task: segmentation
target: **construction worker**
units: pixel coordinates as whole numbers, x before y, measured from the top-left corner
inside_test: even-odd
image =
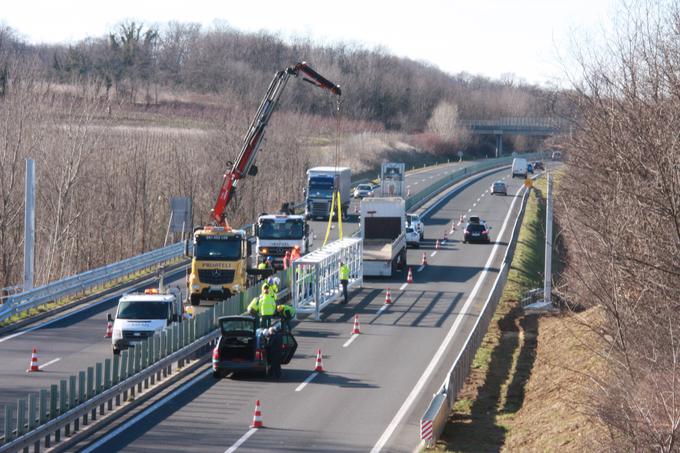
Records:
[[[265,285],[268,285],[270,291],[275,298],[275,300],[278,296],[278,291],[279,289],[276,281],[279,278],[269,277],[265,283],[263,285],[263,289]]]
[[[296,313],[296,308],[289,304],[279,304],[276,310],[283,323],[285,324],[287,331],[291,331],[290,321],[295,317]]]
[[[270,293],[269,285],[264,284],[262,289],[262,293],[259,298],[258,304],[258,308],[260,320],[260,326],[265,327],[269,327],[271,322],[271,318],[276,312],[276,300],[274,296]]]
[[[185,305],[184,308],[183,313],[182,315],[183,319],[188,320],[192,319],[194,315],[193,306],[189,305]]]
[[[285,253],[283,260],[283,269],[286,270],[291,264],[291,254],[290,250],[287,250]]]
[[[300,258],[301,256],[300,251],[300,247],[297,245],[295,245],[291,253],[291,262],[292,262]]]
[[[261,270],[268,269],[272,269],[273,267],[273,263],[272,265],[273,259],[271,256],[268,256],[265,261],[264,261],[259,264],[258,265],[257,269]]]
[[[339,276],[343,291],[343,299],[342,304],[347,304],[348,300],[348,287],[350,271],[349,266],[341,260],[340,263]]]
[[[268,328],[265,334],[267,337],[267,357],[270,367],[270,373],[275,379],[279,380],[281,375],[281,367],[283,352],[283,336],[280,327],[276,326]]]

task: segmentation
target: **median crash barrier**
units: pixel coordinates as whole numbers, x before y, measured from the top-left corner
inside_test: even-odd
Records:
[[[503,292],[516,246],[517,238],[524,214],[529,192],[525,190],[519,214],[515,221],[509,243],[499,272],[495,280],[491,291],[474,326],[455,360],[438,392],[434,395],[427,409],[421,418],[420,428],[420,439],[422,443],[428,446],[434,445],[441,435],[457,397],[458,393],[463,386],[469,374],[473,361],[487,331]]]
[[[292,292],[292,304],[296,309],[297,313],[305,313],[314,314],[316,320],[320,320],[320,312],[325,306],[342,297],[342,290],[339,278],[340,261],[347,264],[350,270],[350,276],[348,284],[348,290],[363,286],[363,239],[351,237],[337,240],[294,261],[291,268],[293,277]]]
[[[219,337],[218,319],[222,316],[243,314],[249,301],[260,293],[260,285],[255,285],[249,289],[215,305],[189,319],[173,324],[159,334],[147,338],[131,348],[95,364],[49,387],[17,399],[17,403],[5,405],[4,436],[0,441],[0,452],[12,452],[31,447],[38,452],[42,444],[47,449],[96,421],[100,417],[117,409],[145,389],[168,382],[173,370],[177,371],[183,368],[186,362],[206,354]],[[289,296],[291,270],[275,273],[281,282],[278,298],[283,299]]]

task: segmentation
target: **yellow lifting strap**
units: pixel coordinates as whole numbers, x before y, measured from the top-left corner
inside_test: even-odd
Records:
[[[339,232],[339,239],[343,239],[342,220],[342,212],[341,199],[339,191],[335,191],[332,198],[331,208],[329,212],[329,216],[325,238],[323,244],[324,247],[327,243],[330,233],[333,218],[333,214],[335,210],[335,206],[337,205],[338,230]],[[337,204],[336,203],[336,197],[337,199]]]

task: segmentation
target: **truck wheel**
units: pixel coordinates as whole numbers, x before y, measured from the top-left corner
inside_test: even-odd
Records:
[[[191,294],[190,297],[190,304],[193,306],[198,306],[200,303],[200,295],[196,294]]]

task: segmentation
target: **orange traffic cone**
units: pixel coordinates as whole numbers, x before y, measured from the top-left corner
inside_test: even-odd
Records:
[[[407,283],[413,283],[413,279],[412,270],[409,266],[407,277]]]
[[[28,372],[37,372],[41,371],[39,367],[38,366],[37,349],[33,347],[32,354],[29,369],[25,370]]]
[[[316,363],[314,371],[317,372],[324,372],[324,369],[322,363],[322,357],[321,350],[317,348],[317,352]]]
[[[450,233],[453,234],[456,230],[456,226],[455,221],[452,221]]]
[[[254,412],[253,420],[250,426],[252,428],[261,428],[264,426],[263,424],[260,407],[260,402],[261,401],[257,400]]]
[[[359,317],[358,315],[355,315],[354,322],[353,331],[352,329],[352,334],[360,334]]]
[[[438,240],[436,240],[435,249],[438,250],[440,249],[440,241]]]
[[[113,327],[113,323],[111,319],[110,318],[107,322],[107,326],[105,334],[105,338],[111,338],[112,336]]]
[[[421,264],[424,266],[428,265],[427,264],[427,260],[425,251],[424,253],[423,251]]]
[[[385,305],[393,304],[392,303],[389,287],[386,291],[385,300]]]
[[[462,224],[464,221],[465,215],[463,214],[460,215],[459,224]]]

